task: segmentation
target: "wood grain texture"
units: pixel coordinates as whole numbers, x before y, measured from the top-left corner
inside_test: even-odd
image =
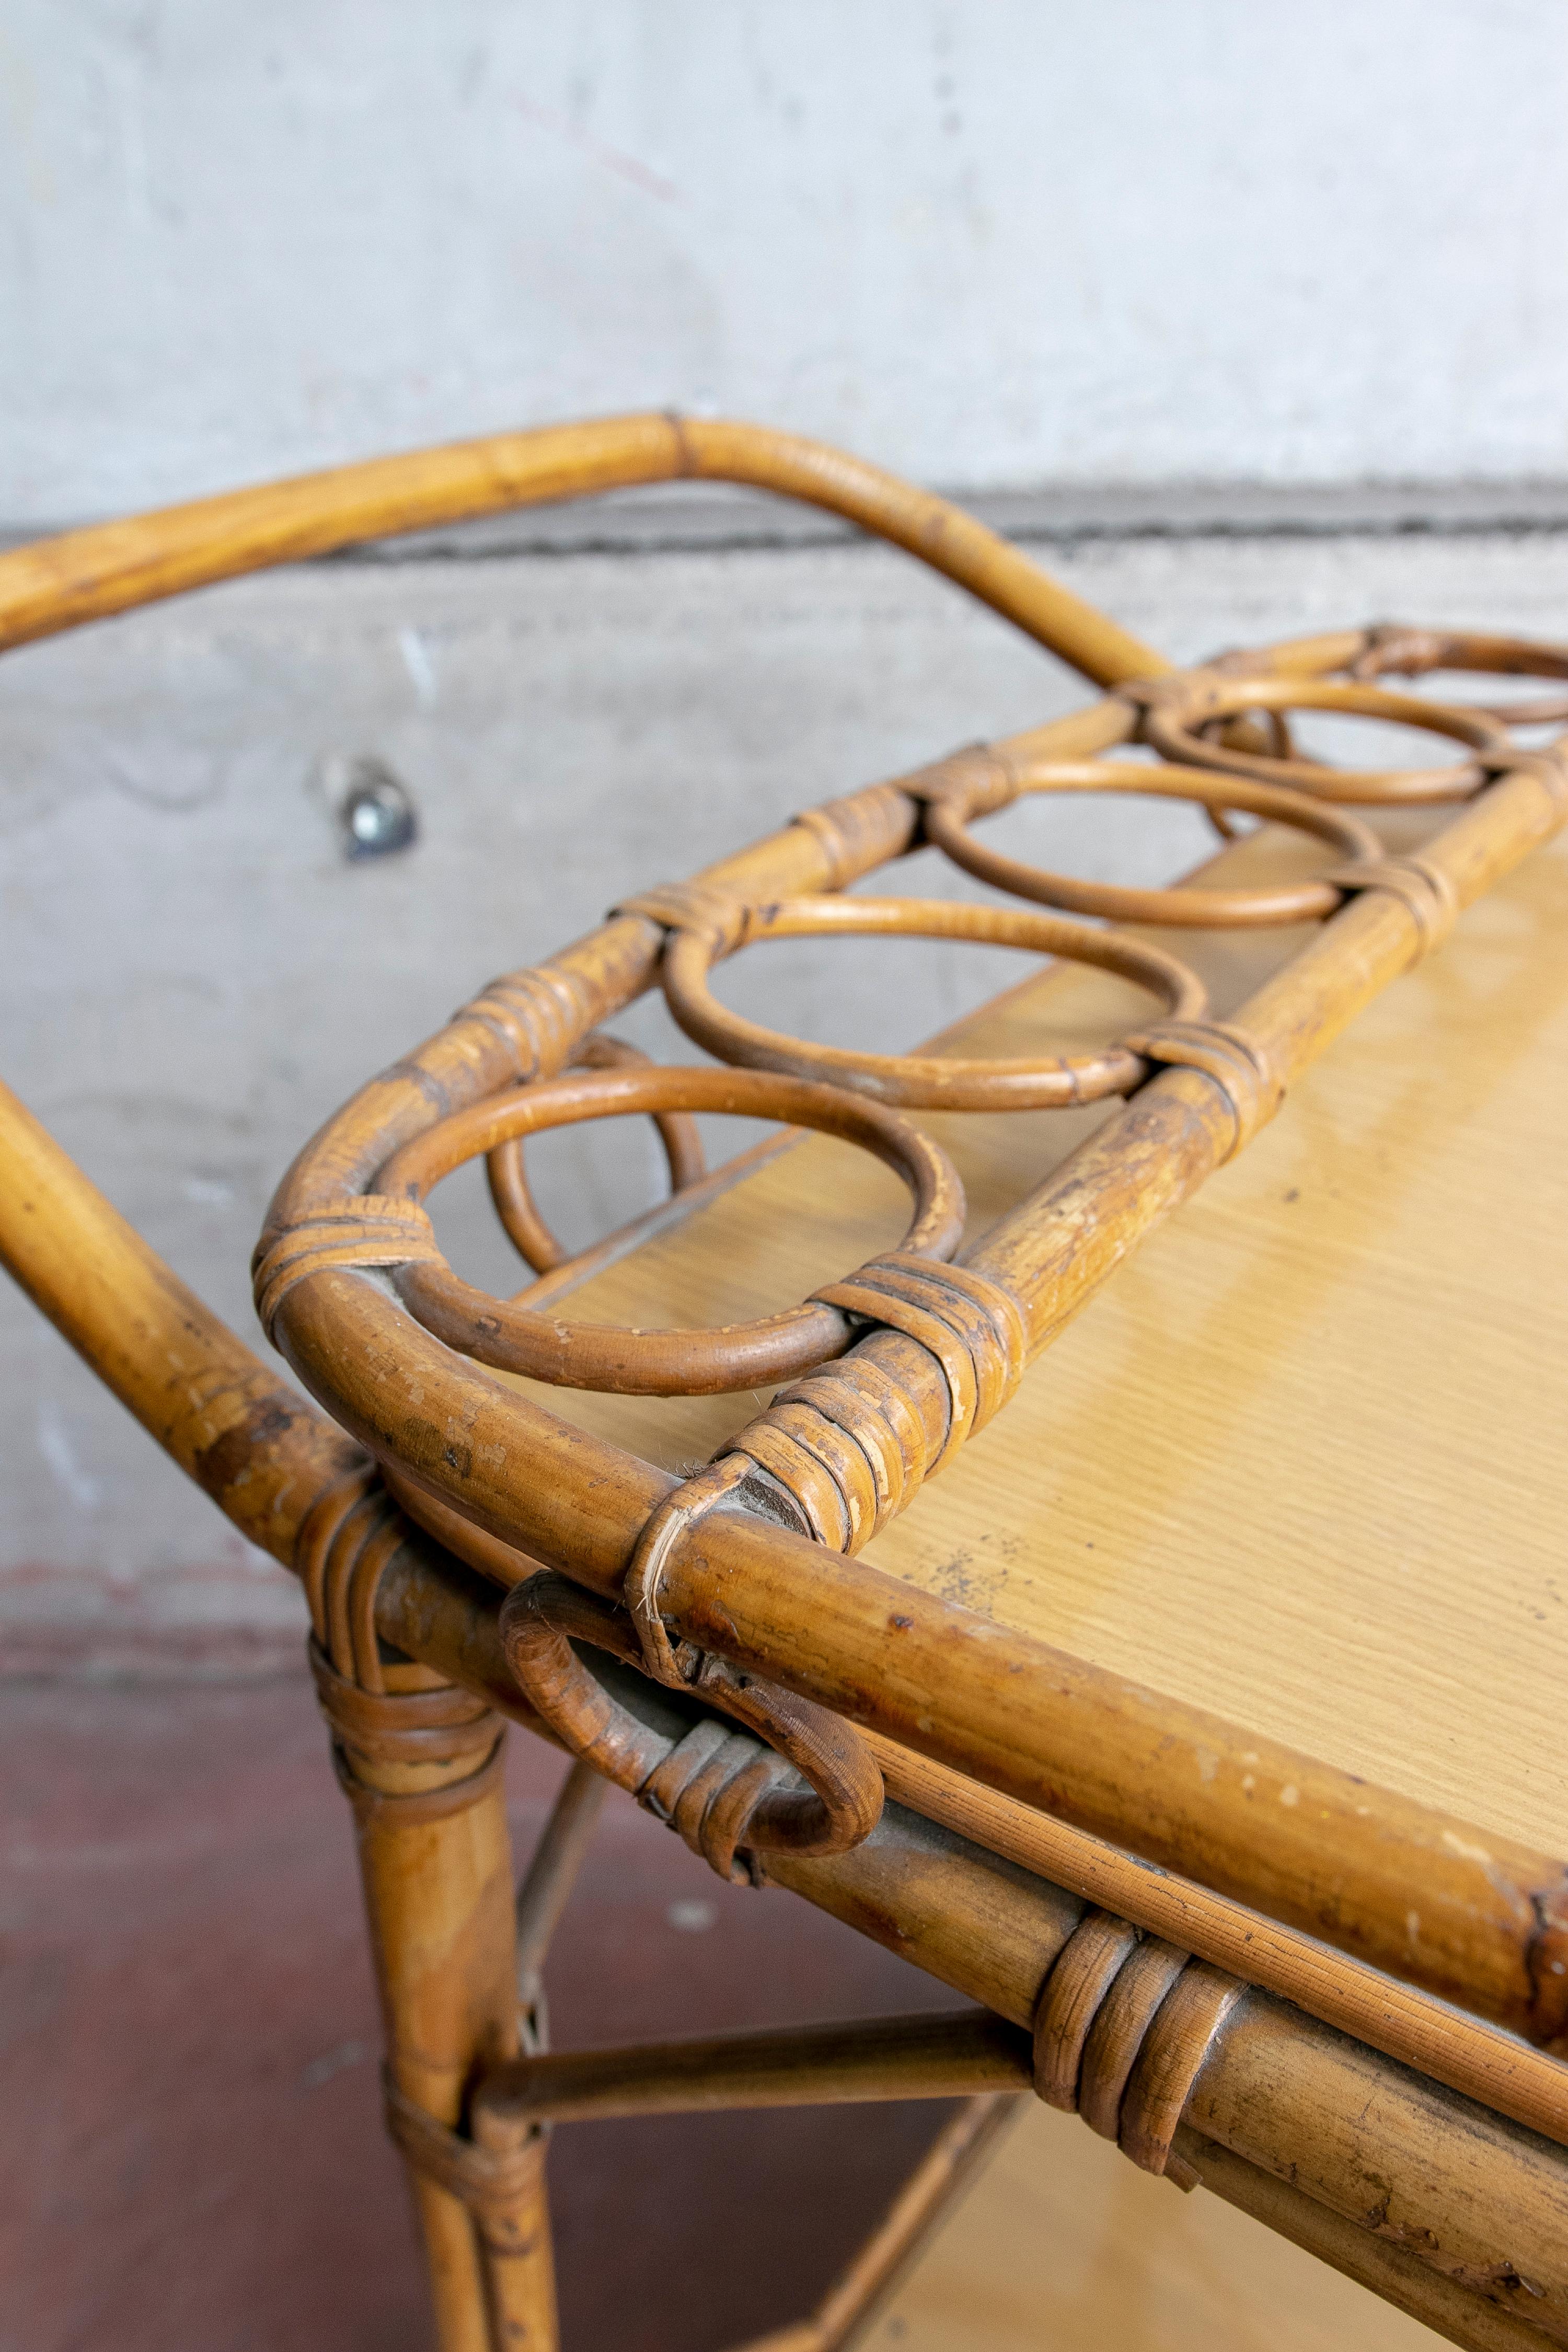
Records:
[[[1116,2160],[1115,2152],[1034,2102],[1025,2103],[979,2175],[858,2340],[859,2352],[1431,2352],[1451,2336],[1443,2320],[1461,2315],[1477,2352],[1528,2352],[1544,2341],[1533,2329],[1459,2293],[1411,2258],[1357,2230],[1306,2252],[1288,2241],[1289,2224],[1310,2201],[1259,2176],[1207,2152],[1215,2194],[1187,2197]],[[1226,2199],[1259,2189],[1270,2207],[1265,2228]],[[1376,2295],[1338,2271],[1338,2255],[1376,2272]],[[1312,2206],[1303,2218],[1320,2236],[1323,2209]]]
[[[1568,927],[1568,852],[1561,844],[1533,858],[1467,914],[1451,944],[1374,1002],[1293,1092],[1285,1113],[1136,1255],[1029,1374],[1007,1410],[863,1556],[903,1579],[1502,1833],[1560,1846],[1568,1812],[1557,1726],[1568,1653],[1568,1582],[1560,1538],[1568,1501],[1568,1234],[1546,1171],[1568,1150],[1568,1104],[1546,1077],[1568,1052],[1568,971],[1554,943]],[[573,1295],[572,1313],[612,1319],[717,1320],[766,1310],[897,1233],[897,1184],[837,1147],[807,1141]],[[1016,1202],[1104,1113],[923,1118],[959,1166],[978,1232]],[[634,1401],[549,1392],[540,1402],[667,1468],[691,1468],[756,1410],[759,1397]],[[1127,1001],[1100,976],[1049,971],[953,1034],[971,1051],[1105,1035]],[[1247,993],[1294,936],[1187,940],[1222,1010]]]
[[[668,1412],[650,1444],[610,1398],[564,1422],[441,1349],[416,1299],[440,1252],[393,1154],[479,1097],[552,1073],[699,929],[734,948],[751,919],[721,895],[837,891],[907,848],[953,775],[938,767],[822,808],[689,885],[653,888],[546,966],[507,975],[327,1125],[283,1184],[258,1259],[263,1323],[332,1414],[487,1531],[540,1550],[609,1601],[624,1590],[651,1671],[677,1683],[671,1629],[747,1690],[760,1671],[1039,1807],[1128,1842],[1548,2040],[1567,2014],[1561,1867],[1508,1837],[1561,1844],[1561,1817],[1531,1773],[1551,1750],[1559,1649],[1518,1703],[1517,1616],[1563,1605],[1542,1533],[1563,1496],[1547,1472],[1563,1268],[1535,1173],[1562,1156],[1541,1075],[1563,1043],[1563,991],[1542,950],[1560,910],[1534,869],[1471,919],[1468,949],[1381,992],[1568,814],[1568,773],[1473,707],[1430,721],[1471,751],[1467,787],[1502,776],[1416,857],[1367,865],[1370,835],[1345,836],[1347,904],[1316,937],[1212,943],[1213,1020],[1191,978],[1158,991],[1177,1018],[1129,1032],[1098,971],[1054,971],[949,1039],[911,1102],[957,1103],[961,1056],[1010,1055],[1035,1078],[1083,1033],[1089,1060],[1057,1067],[1056,1093],[1081,1097],[1091,1067],[1142,1092],[1064,1165],[1086,1118],[944,1122],[973,1172],[974,1234],[953,1267],[900,1259],[879,1233],[820,1303],[876,1326],[808,1396],[741,1398],[742,1447],[700,1485],[705,1503],[747,1480],[759,1512],[700,1517]],[[410,1572],[427,1616],[431,1565],[362,1473],[293,1504],[291,1471],[331,1454],[312,1416],[278,1431],[270,1379],[146,1260],[71,1171],[51,1240],[9,1252],[35,1296],[231,1515],[283,1550],[294,1508],[317,1634],[314,1660],[354,1802],[390,2030],[389,2115],[429,2225],[443,2343],[552,2338],[538,2142],[500,2151],[457,2131],[471,2068],[514,2047],[512,1927],[486,1710],[383,1654]],[[1204,732],[1209,722],[1300,703],[1422,722],[1422,708],[1366,682],[1403,657],[1373,631],[1339,684],[1256,680],[1236,664],[1131,684],[1162,663],[956,511],[837,454],[750,428],[647,416],[493,440],[212,501],[0,560],[0,645],[388,528],[678,473],[750,480],[835,509],[919,554],[1102,682],[1127,686],[1116,711],[1084,714],[1078,753],[1180,719],[1184,758],[1250,775],[1261,751]],[[1225,2150],[1237,2201],[1255,2168],[1433,2273],[1415,2302],[1461,2343],[1493,2342],[1442,2300],[1453,2284],[1568,2343],[1562,2151],[1211,1967],[1150,1940],[1133,1949],[1083,2043],[1081,2081],[1036,2081],[1160,2170],[1180,2113]],[[905,1815],[846,1852],[783,1856],[776,1875],[1050,2043],[1054,2000],[1106,1925],[1071,1895]],[[733,1323],[715,1287],[813,1288],[795,1263],[825,1198],[847,1236],[886,1213],[882,1196],[810,1144],[770,1162],[580,1290],[591,1324]],[[1165,1223],[1306,1076],[1293,1115],[1179,1222]],[[17,1113],[18,1219],[37,1215],[47,1151]],[[1378,800],[1453,797],[1455,771],[1372,777]],[[1221,861],[1244,891],[1282,873],[1268,835]],[[626,2055],[556,2065],[615,2104]],[[957,1454],[1047,1346],[1021,1408]],[[122,1283],[141,1307],[132,1344],[106,1339]],[[737,1430],[682,1410],[701,1461]],[[891,1517],[952,1454],[958,1465],[913,1518]],[[1055,944],[1055,927],[1013,914],[1014,944]],[[1369,781],[1312,773],[1329,797],[1367,798]],[[173,1387],[157,1335],[184,1318]],[[1146,1238],[1151,1246],[1105,1300],[1099,1286]],[[1148,979],[1159,948],[1111,958]],[[885,1524],[874,1564],[844,1557]],[[1540,667],[1522,646],[1481,669]],[[1310,1066],[1369,1006],[1324,1070]],[[679,1309],[648,1313],[661,1280]]]

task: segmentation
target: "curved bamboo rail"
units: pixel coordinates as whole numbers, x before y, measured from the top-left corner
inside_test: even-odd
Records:
[[[1279,774],[1311,788],[1283,718],[1294,700],[1381,710],[1387,667],[1552,667],[1541,649],[1390,632],[1349,632],[1182,675],[958,509],[837,452],[745,425],[648,415],[506,436],[273,485],[88,530],[0,558],[0,647],[14,646],[184,591],[383,535],[644,482],[721,478],[811,501],[908,550],[1113,693],[1073,717],[837,802],[625,911],[541,967],[507,977],[329,1122],[285,1178],[262,1242],[263,1295],[279,1345],[331,1417],[304,1402],[179,1283],[14,1098],[0,1090],[0,1254],[45,1313],[241,1531],[306,1578],[317,1625],[317,1671],[358,1815],[390,2022],[395,2129],[416,2168],[447,2351],[489,2352],[489,2314],[539,2344],[554,2327],[538,2150],[531,2141],[496,2178],[457,2129],[473,2066],[514,2068],[509,1937],[498,1910],[500,1812],[484,1716],[440,1696],[462,1685],[536,1729],[499,1655],[494,1591],[547,1562],[633,1614],[651,1664],[677,1641],[864,1726],[891,1791],[981,1843],[961,1849],[902,1814],[837,1858],[777,1859],[773,1874],[1022,2026],[1087,1895],[1293,2003],[1247,1994],[1196,2078],[1182,2129],[1245,2203],[1252,2177],[1289,2172],[1325,2210],[1385,2229],[1353,2210],[1355,2169],[1374,2145],[1431,2246],[1416,2257],[1502,2315],[1521,2277],[1540,2295],[1530,2326],[1568,2342],[1568,2278],[1557,2259],[1568,2192],[1553,2142],[1568,2141],[1568,2070],[1477,2023],[1487,2017],[1545,2042],[1568,2030],[1568,1876],[1561,1861],[1500,1840],[898,1584],[852,1558],[1149,1230],[1235,1152],[1341,1027],[1568,814],[1568,772],[1554,754],[1518,752],[1491,718],[1429,720],[1471,748],[1475,798],[1411,859],[1389,860],[1346,824],[1347,863],[1313,887],[1322,929],[1225,1025],[1189,1003],[1125,1040],[1112,1073],[1132,1099],[952,1270],[895,1253],[828,1295],[852,1379],[821,1363],[689,1487],[557,1420],[422,1329],[405,1307],[418,1202],[377,1194],[388,1161],[488,1096],[564,1068],[600,1023],[655,982],[668,939],[740,940],[746,909],[837,892],[930,834],[953,835],[1024,779],[1143,738],[1215,772],[1209,805],[1224,811],[1228,773],[1270,782],[1269,762],[1235,722],[1268,709]],[[483,1985],[428,1966],[417,1889],[440,1884],[440,1948],[484,1951]],[[865,1454],[826,1444],[812,1401],[833,1394]],[[1021,1887],[988,1862],[986,1845],[1041,1874]],[[1357,788],[1394,800],[1415,786],[1377,772]],[[1447,771],[1418,774],[1419,797],[1454,796]],[[899,1399],[896,1444],[866,1401]],[[356,1439],[384,1465],[402,1512],[384,1496]],[[417,1726],[457,1746],[437,1768]],[[1346,2121],[1356,2098],[1379,2105],[1367,2130]],[[1152,1879],[1121,1846],[1184,1875]],[[877,1085],[910,1084],[894,1056]]]
[[[269,566],[317,558],[372,539],[455,525],[520,508],[679,479],[722,481],[758,488],[832,512],[919,557],[1100,684],[1163,672],[1168,663],[1049,578],[1022,552],[952,504],[830,446],[743,423],[652,413],[510,433],[319,472],[58,535],[0,557],[0,650]]]

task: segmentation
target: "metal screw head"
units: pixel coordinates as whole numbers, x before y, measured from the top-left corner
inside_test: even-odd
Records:
[[[345,763],[344,788],[337,801],[337,815],[345,856],[354,861],[387,856],[410,847],[418,835],[417,814],[408,790],[383,761],[365,754]]]

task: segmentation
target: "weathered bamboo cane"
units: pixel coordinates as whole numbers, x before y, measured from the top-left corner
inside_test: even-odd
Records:
[[[510,2062],[489,2074],[474,2105],[476,2137],[498,2150],[541,2121],[1004,2091],[1038,2082],[1041,2056],[1016,2028],[1034,2024],[1082,1937],[1098,1935],[1100,1914],[897,1811],[858,1850],[838,1858],[776,1863],[779,1881],[987,2004],[985,2011],[759,2033]],[[1501,2311],[1521,2310],[1552,2341],[1568,2341],[1568,2157],[1260,1994],[1236,1999],[1179,2066],[1177,2122],[1394,2244]]]
[[[301,561],[378,537],[446,526],[518,508],[679,478],[721,480],[755,487],[836,512],[941,571],[1099,682],[1159,674],[1168,663],[1052,580],[1023,552],[951,504],[829,446],[735,421],[648,414],[506,434],[278,482],[56,537],[0,557],[0,647],[29,642],[174,594],[279,563]]]
[[[1175,1949],[900,1811],[849,1852],[772,1853],[770,1874],[984,2003],[964,2080],[1019,2079],[1011,2025],[1035,2028],[1037,2087],[1082,2110],[1152,2168],[1205,2178],[1463,2342],[1568,2341],[1568,2194],[1560,2151],[1501,2115],[1563,2131],[1560,2070],[1290,1934],[1289,1922],[1546,2041],[1568,2027],[1568,1907],[1563,1866],[913,1592],[847,1557],[946,1458],[1132,1245],[1237,1150],[1336,1031],[1568,814],[1568,774],[1558,753],[1520,752],[1500,716],[1388,693],[1381,674],[1453,666],[1563,675],[1563,656],[1507,643],[1385,629],[1300,642],[1181,676],[958,511],[828,450],[741,426],[645,416],[506,437],[215,499],[0,557],[0,646],[363,537],[632,482],[706,475],[809,499],[910,550],[1116,693],[1086,712],[826,806],[680,887],[647,893],[575,948],[502,982],[328,1125],[284,1182],[258,1260],[263,1318],[337,1423],[368,1442],[432,1541],[392,1509],[345,1439],[207,1315],[9,1097],[0,1097],[0,1248],[43,1309],[242,1530],[304,1575],[316,1622],[318,1677],[355,1811],[389,2032],[389,2111],[426,2226],[444,2352],[553,2343],[540,2086],[638,2074],[637,2095],[723,2097],[768,2095],[762,2055],[516,2057],[513,1919],[489,1701],[551,1735],[510,1684],[485,1591],[451,1555],[512,1584],[544,1559],[631,1613],[646,1663],[664,1679],[731,1694],[763,1681],[865,1724],[893,1788],[1085,1892],[1133,1887],[1134,1866],[1086,1832],[1117,1836],[1203,1884],[1159,1883],[1142,1925],[1188,1929]],[[799,1080],[831,1075],[892,1101],[1044,1099],[1137,1088],[1136,1098],[961,1261],[897,1253],[818,1296],[810,1321],[837,1340],[704,1475],[685,1486],[558,1422],[418,1328],[442,1281],[414,1185],[380,1194],[382,1171],[468,1105],[566,1066],[602,1021],[662,976],[677,1015],[733,1058]],[[822,899],[927,837],[1025,898],[1089,906],[1076,884],[992,859],[967,827],[1022,790],[1079,787],[1077,762],[1138,738],[1164,754],[1162,788],[1273,814],[1330,837],[1348,861],[1295,894],[1191,894],[1161,919],[1256,922],[1315,912],[1323,929],[1226,1024],[1206,1023],[1179,964],[1039,919]],[[1166,996],[1166,1015],[1089,1063],[1038,1069],[837,1055],[719,1018],[702,976],[749,937],[874,921],[889,929],[973,928],[1134,968]],[[1295,757],[1287,714],[1302,704],[1426,726],[1469,747],[1463,769],[1333,774]],[[1324,799],[1423,803],[1466,792],[1474,803],[1411,858],[1393,859]],[[863,2030],[812,2061],[816,2095],[912,2076],[898,2037]],[[522,1900],[527,1984],[578,1844],[563,1819]],[[716,1385],[697,1333],[673,1351],[678,1385]],[[1067,2019],[1096,1983],[1080,2081]],[[497,1197],[511,1225],[538,1223],[497,1162]],[[1328,2023],[1247,1990],[1241,1976],[1290,1991]]]
[[[247,1535],[292,1566],[297,1528],[313,1497],[360,1458],[352,1444],[266,1368],[180,1284],[11,1097],[4,1135],[6,1198],[17,1210],[5,1234],[8,1262],[31,1294],[155,1435]],[[454,1627],[438,1624],[442,1590],[411,1549],[399,1557],[381,1598],[384,1629],[416,1655],[435,1655],[445,1668],[502,1691],[509,1686],[500,1655],[453,1656]],[[1071,1689],[1093,1697],[1126,1739],[1128,1685],[1058,1660],[1073,1675]],[[1191,1737],[1221,1756],[1253,1739],[1193,1710]],[[668,1488],[660,1475],[640,1465],[644,1517]],[[601,1573],[611,1590],[627,1552],[613,1537]],[[444,1517],[443,1527],[477,1549],[474,1531]],[[489,1565],[502,1574],[519,1573],[498,1547]],[[1167,1736],[1168,1713],[1151,1724],[1152,1743]],[[901,1585],[888,1595],[903,1614],[910,1597]],[[577,1449],[594,1454],[594,1444],[576,1433]],[[1135,1783],[1124,1800],[1130,1804],[1145,1792]],[[34,1204],[47,1201],[51,1213],[38,1216]]]
[[[496,1634],[494,1586],[486,1589],[452,1562],[442,1568],[438,1552],[411,1535],[389,1559],[378,1601],[382,1628],[408,1651],[501,1698],[510,1713],[531,1719],[509,1683]],[[96,1265],[116,1297],[125,1296],[121,1285],[150,1255],[81,1177],[55,1164],[65,1158],[37,1131],[39,1157],[33,1169],[35,1181],[63,1184],[71,1175],[82,1220],[75,1234],[67,1233],[65,1253],[79,1272],[85,1264]],[[161,1303],[166,1297],[179,1312],[171,1317],[198,1351],[190,1360],[183,1388],[204,1394],[209,1412],[223,1410],[236,1396],[255,1406],[251,1380],[263,1371],[247,1351],[216,1327],[194,1301],[159,1285],[148,1294]],[[297,1423],[274,1431],[273,1444],[294,1447],[301,1470],[314,1463],[320,1488],[335,1483],[321,1468],[324,1426],[309,1407],[297,1408]],[[163,1423],[185,1459],[206,1456],[216,1433],[210,1420],[188,1427],[183,1419]],[[874,1895],[864,1912],[851,1911],[859,1925],[874,1921],[903,1950],[910,1948],[905,1928]],[[1002,1801],[970,1784],[966,1802],[984,1809],[977,1824],[1000,1846],[1005,1842],[993,1817]],[[929,1799],[935,1768],[910,1757],[905,1767],[924,1776],[921,1797]],[[280,1467],[279,1485],[293,1486],[293,1498],[301,1517],[310,1495]],[[341,1475],[342,1456],[340,1441],[325,1452],[325,1471]],[[1150,1890],[1169,1891],[1172,1883],[1129,1871]],[[251,1523],[278,1535],[271,1506]],[[1331,1975],[1332,1955],[1316,1955],[1309,1946],[1306,1956],[1314,1968],[1321,1957]],[[33,1261],[28,1269],[42,1289],[46,1265]],[[144,1409],[163,1399],[161,1382],[156,1396],[143,1392],[140,1400]],[[142,1360],[132,1344],[127,1350],[127,1366]],[[1177,1923],[1160,1916],[1149,1923],[1166,1929]],[[1440,2035],[1444,2012],[1429,2013]],[[279,1548],[291,1556],[292,1533]],[[239,1492],[256,1501],[255,1491],[242,1485]],[[986,1997],[981,1988],[966,1983],[963,1988]],[[1191,1889],[1188,1897],[1201,1902],[1201,1890]],[[1040,1822],[1041,1833],[1049,1834],[1053,1825]],[[965,1783],[952,1784],[962,1801]],[[288,1391],[272,1411],[275,1421]],[[801,1872],[827,1866],[801,1864]],[[856,1864],[852,1855],[839,1868]]]
[[[1564,1866],[1436,1817],[1153,1695],[1140,1698],[1014,1634],[999,1675],[995,1629],[866,1571],[833,1569],[808,1499],[799,1521],[817,1538],[810,1577],[777,1527],[727,1512],[668,1528],[659,1560],[660,1611],[684,1636],[1015,1794],[1054,1810],[1544,2040],[1568,2024]],[[286,1352],[332,1412],[419,1489],[452,1502],[465,1517],[606,1592],[619,1591],[668,1486],[658,1473],[561,1423],[409,1328],[394,1303],[324,1257],[291,1257],[291,1235],[374,1189],[380,1168],[440,1115],[565,1057],[574,1036],[614,1011],[640,982],[645,953],[624,916],[531,976],[501,984],[413,1060],[422,1076],[378,1080],[327,1128],[282,1187],[260,1255],[261,1297]],[[1024,1315],[1026,1349],[1038,1352],[1128,1250],[1237,1147],[1238,1111],[1209,1067],[1169,1067],[963,1262]],[[1423,898],[1378,881],[1325,925],[1317,940],[1228,1024],[1269,1077],[1248,1118],[1264,1115],[1286,1083],[1425,943]],[[1523,753],[1519,765],[1423,852],[1419,888],[1457,909],[1553,833],[1568,803],[1557,768]],[[930,1452],[940,1452],[947,1402],[941,1364],[901,1331],[877,1330],[858,1343],[854,1359],[895,1386]],[[825,877],[837,885],[910,839],[914,823],[885,787],[838,806]],[[800,888],[820,844],[803,825],[701,877],[704,889]],[[462,1428],[457,1452],[409,1427],[399,1399],[413,1363],[432,1409],[424,1429]],[[1014,763],[1061,747],[1041,730],[998,749]],[[403,1223],[378,1247],[394,1257],[425,1244]],[[733,1443],[757,1457],[767,1417]],[[1419,1952],[1409,1948],[1412,1912],[1426,1922]],[[1255,1785],[1299,1801],[1259,1806]],[[890,1426],[876,1441],[893,1454],[903,1441]]]
[[[340,1734],[344,1782],[354,1804],[366,1907],[385,2023],[388,2095],[395,2133],[409,2162],[412,2189],[424,2232],[440,2352],[493,2352],[514,2343],[553,2352],[553,2297],[541,2140],[521,2143],[506,2195],[486,2207],[482,2236],[473,2210],[420,2162],[417,2138],[396,2129],[405,2105],[451,2127],[459,2124],[477,2073],[516,2049],[516,2000],[510,1929],[511,1871],[503,1793],[494,1773],[479,1795],[442,1810],[472,1772],[471,1754],[441,1762],[405,1762],[349,1748]],[[415,1691],[436,1684],[426,1669],[402,1669]]]

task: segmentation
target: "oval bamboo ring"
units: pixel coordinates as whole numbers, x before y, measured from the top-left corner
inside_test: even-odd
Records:
[[[1401,623],[1384,623],[1366,631],[1362,647],[1349,663],[1347,674],[1354,678],[1374,678],[1386,674],[1418,676],[1436,670],[1489,675],[1512,675],[1568,679],[1568,646],[1510,635]],[[1289,645],[1270,651],[1289,651]]]
[[[1497,759],[1511,748],[1508,727],[1486,712],[1366,684],[1293,675],[1234,675],[1209,669],[1170,683],[1159,679],[1148,692],[1142,738],[1173,762],[1299,789],[1323,800],[1363,805],[1422,804],[1466,798],[1489,782]],[[1199,730],[1250,712],[1284,713],[1313,709],[1384,721],[1454,740],[1489,758],[1428,769],[1341,770],[1310,761],[1249,753],[1207,739]]]
[[[453,1169],[515,1137],[596,1118],[668,1111],[727,1113],[779,1120],[837,1137],[873,1153],[902,1178],[913,1197],[914,1217],[899,1248],[942,1260],[951,1255],[962,1234],[966,1209],[962,1185],[945,1153],[893,1112],[838,1090],[756,1072],[649,1065],[557,1078],[490,1098],[426,1130],[393,1156],[377,1181],[381,1192],[419,1202]],[[461,1280],[444,1264],[398,1266],[393,1279],[410,1313],[433,1335],[473,1360],[559,1385],[627,1394],[714,1394],[758,1387],[793,1378],[845,1351],[852,1338],[851,1323],[840,1310],[816,1300],[722,1329],[641,1329],[598,1324],[569,1325],[521,1306],[498,1300]]]
[[[1120,922],[1211,928],[1258,927],[1325,919],[1342,904],[1344,891],[1330,880],[1316,878],[1260,888],[1224,887],[1135,888],[1081,880],[1027,864],[977,843],[969,833],[970,813],[960,793],[932,799],[926,807],[925,833],[952,862],[990,884],[1025,898]],[[1384,853],[1371,828],[1297,791],[1247,780],[1222,785],[1211,772],[1187,767],[1104,761],[1045,764],[1017,777],[1017,795],[1078,790],[1152,795],[1196,803],[1211,812],[1238,810],[1314,835],[1352,863],[1372,861]]]
[[[754,1024],[720,1005],[707,983],[711,965],[725,951],[712,935],[679,929],[667,941],[661,975],[669,1007],[686,1034],[729,1062],[840,1086],[902,1108],[989,1110],[1060,1108],[1129,1091],[1142,1082],[1148,1065],[1131,1048],[1115,1044],[1089,1055],[988,1060],[879,1055],[803,1042]],[[1206,992],[1195,974],[1173,956],[1146,943],[1026,908],[988,907],[954,901],[804,897],[748,908],[740,945],[768,939],[834,933],[952,939],[1014,947],[1107,969],[1151,991],[1173,1019],[1198,1020],[1206,1009]]]
[[[487,1154],[487,1173],[492,1202],[505,1231],[525,1263],[541,1276],[567,1263],[570,1256],[546,1223],[536,1204],[527,1177],[521,1138],[512,1138]],[[705,1158],[696,1123],[689,1112],[661,1111],[652,1115],[666,1160],[672,1196],[700,1180],[705,1172]],[[567,1066],[569,1070],[650,1066],[650,1056],[628,1043],[597,1031],[585,1037]]]

